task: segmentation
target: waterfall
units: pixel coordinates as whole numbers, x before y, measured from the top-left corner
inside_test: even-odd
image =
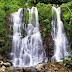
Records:
[[[18,64],[20,60],[19,55],[20,51],[21,39],[22,35],[21,37],[21,27],[22,15],[23,15],[22,12],[22,8],[21,8],[17,11],[19,12],[12,13],[13,23],[14,23],[13,26],[13,43],[11,55],[12,59],[13,66],[19,65]]]
[[[41,63],[47,61],[47,60],[44,48],[43,49],[41,35],[39,29],[38,14],[37,8],[36,7],[32,7],[32,9],[28,9],[29,11],[29,23],[27,27],[25,26],[26,27],[21,27],[23,26],[22,23],[23,9],[22,8],[17,11],[19,12],[12,13],[13,23],[14,23],[13,26],[14,33],[13,34],[13,45],[11,54],[13,66],[16,67],[21,67],[19,66],[25,67],[34,66],[38,64],[39,63]],[[25,30],[27,34],[24,38],[22,38],[21,31],[22,28],[25,29]]]
[[[51,34],[54,41],[54,54],[51,60],[54,61],[60,61],[62,57],[63,58],[66,56],[68,56],[68,51],[67,53],[68,45],[68,41],[65,33],[64,30],[63,22],[61,21],[60,16],[61,8],[59,6],[58,8],[52,7],[52,15],[53,13],[52,19],[51,26],[52,24],[52,29]]]

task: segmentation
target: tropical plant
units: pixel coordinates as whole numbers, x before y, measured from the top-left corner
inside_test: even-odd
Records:
[[[66,65],[64,66],[72,70],[72,51],[71,51],[69,56],[64,56],[66,57],[62,58],[64,64]],[[68,59],[70,60],[67,60]]]

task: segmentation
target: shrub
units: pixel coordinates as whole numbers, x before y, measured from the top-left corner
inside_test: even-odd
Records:
[[[65,62],[65,67],[66,67],[72,70],[72,51],[71,51],[69,56],[67,56],[62,59],[63,61],[64,64]],[[69,58],[71,60],[66,60],[66,58]]]
[[[48,29],[52,28],[50,27],[52,14],[51,10],[52,6],[51,4],[45,5],[47,4],[41,3],[39,3],[35,6],[37,6],[39,17],[39,22],[42,23],[43,33],[44,38],[47,34],[46,31],[47,33]]]
[[[71,27],[72,29],[72,1],[70,2],[69,2],[65,4],[63,4],[61,5],[62,9],[62,20],[64,24],[66,31],[68,36],[70,36],[70,35],[72,31]]]

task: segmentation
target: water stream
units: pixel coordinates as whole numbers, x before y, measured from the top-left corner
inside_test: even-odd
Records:
[[[26,9],[25,10],[22,8],[19,9],[18,12],[12,13],[12,16],[11,14],[13,21],[13,44],[11,53],[12,63],[14,67],[27,67],[34,66],[38,64],[43,62],[47,62],[48,61],[46,57],[45,51],[43,47],[42,42],[41,36],[39,28],[38,16],[38,12],[36,7],[32,7],[30,10],[29,8],[27,9],[29,12],[29,24],[22,23],[25,22],[25,18],[24,18],[24,22],[22,18],[26,16],[23,16],[24,14],[22,13],[25,13]],[[66,56],[68,56],[69,55],[67,51],[68,49],[68,42],[64,29],[63,22],[62,22],[60,17],[61,9],[59,6],[58,8],[52,7],[52,15],[53,13],[51,25],[52,25],[52,30],[51,32],[52,38],[54,42],[54,54],[51,60],[52,61],[59,61]],[[26,35],[22,35],[21,32],[22,34],[22,28],[26,33]]]
[[[68,56],[68,51],[67,53],[68,46],[68,42],[64,29],[63,22],[62,22],[60,17],[61,9],[59,6],[58,8],[52,7],[52,15],[53,13],[52,21],[51,26],[52,24],[52,30],[51,34],[54,42],[54,54],[52,58],[52,61],[59,61],[66,56]]]
[[[39,29],[38,14],[37,8],[36,7],[32,7],[32,9],[28,9],[29,11],[29,25],[28,23],[27,28],[24,24],[23,26],[22,23],[23,9],[22,8],[17,11],[19,12],[12,13],[13,23],[14,23],[13,26],[13,31],[14,29],[13,33],[14,31],[13,36],[13,43],[11,55],[12,59],[13,66],[16,67],[22,67],[20,66],[25,67],[34,66],[38,64],[46,61],[47,59],[45,55],[45,51],[43,47],[42,42],[41,35]],[[22,28],[25,29],[25,30],[27,34],[23,39],[21,33],[22,29],[21,31]],[[24,26],[26,27],[21,27]]]

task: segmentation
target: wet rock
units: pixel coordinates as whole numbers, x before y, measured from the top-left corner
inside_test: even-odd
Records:
[[[3,64],[3,61],[0,61],[0,64]]]
[[[0,69],[2,67],[3,61],[0,61]]]
[[[8,63],[4,63],[2,64],[6,67],[10,67],[11,65],[11,63],[7,62]]]
[[[0,37],[0,48],[2,48],[2,47],[5,43],[5,41],[3,37]]]
[[[67,68],[62,64],[60,64],[57,62],[49,62],[51,63],[47,63],[39,64],[35,67],[38,72],[67,72]]]
[[[58,68],[54,68],[53,70],[54,72],[58,72],[59,71]]]
[[[55,65],[53,64],[51,64],[50,67],[55,67]]]
[[[35,67],[37,71],[42,71],[44,69],[43,66],[45,64],[39,64]]]
[[[23,72],[37,72],[35,68],[36,67],[23,67],[22,70],[23,68]]]
[[[10,39],[8,40],[12,40],[13,38],[13,36],[12,35],[8,35],[6,36]]]
[[[22,70],[23,68],[23,72],[31,72],[31,71],[30,67],[23,67]]]
[[[2,66],[9,67],[13,65],[9,62],[3,62],[1,59],[0,64],[0,69]]]
[[[0,68],[0,72],[71,72],[71,70],[69,70],[63,65],[65,64],[60,64],[57,62],[44,63],[36,65],[35,67],[12,67],[10,63],[9,62],[5,63],[2,61],[0,61],[1,63],[0,64],[2,64],[2,66]]]
[[[52,69],[49,69],[48,72],[52,72]]]
[[[6,70],[6,67],[4,66],[3,65],[1,69],[0,67],[0,70],[1,72]]]

